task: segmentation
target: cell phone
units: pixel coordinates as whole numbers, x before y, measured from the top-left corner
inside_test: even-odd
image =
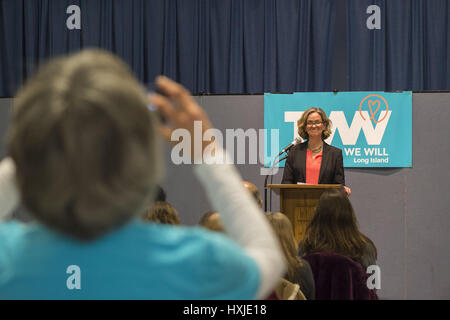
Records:
[[[169,97],[157,87],[155,82],[152,82],[145,85],[148,94],[154,94],[156,93],[165,97]],[[161,122],[161,123],[166,124],[167,122],[167,120],[163,115],[153,104],[149,102],[147,105],[147,107],[150,111],[155,112],[156,112]]]

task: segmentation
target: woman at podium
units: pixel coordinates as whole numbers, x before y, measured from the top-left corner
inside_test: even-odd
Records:
[[[328,138],[331,134],[331,121],[326,114],[321,108],[312,107],[305,111],[297,123],[299,136],[306,140],[306,141],[293,147],[288,155],[286,162],[281,184],[297,184],[297,182],[311,184],[341,184],[349,196],[351,193],[351,189],[345,186],[345,176],[344,172],[342,150],[327,144],[324,140]]]

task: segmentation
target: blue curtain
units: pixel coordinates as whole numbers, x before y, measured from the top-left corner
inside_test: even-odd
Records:
[[[333,0],[163,0],[0,0],[0,96],[12,96],[25,79],[44,61],[51,57],[76,51],[89,47],[99,47],[111,51],[124,59],[143,83],[152,82],[156,75],[164,74],[181,82],[194,93],[214,93],[221,94],[304,91],[329,91],[331,86],[330,67],[334,19],[334,4]],[[69,5],[78,5],[81,9],[81,30],[67,30],[66,21],[69,16],[65,11]]]
[[[450,90],[450,25],[448,21],[450,14],[450,5],[448,0],[403,0],[399,1],[385,0],[347,0],[348,32],[348,74],[349,82],[348,86],[350,90],[383,90],[387,91],[402,90]],[[366,22],[370,15],[365,12],[370,5],[377,5],[380,9],[381,29],[367,29]]]

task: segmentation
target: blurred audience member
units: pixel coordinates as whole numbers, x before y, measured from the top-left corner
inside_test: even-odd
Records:
[[[39,69],[38,73],[28,80],[15,99],[8,135],[8,157],[0,166],[0,188],[7,191],[7,204],[2,207],[2,214],[11,209],[21,199],[39,222],[25,227],[15,221],[0,223],[0,299],[237,299],[265,298],[271,293],[285,270],[284,258],[274,234],[260,210],[242,186],[240,177],[234,165],[217,164],[226,151],[213,142],[203,141],[201,148],[190,148],[194,172],[202,184],[210,203],[220,212],[228,237],[194,228],[145,223],[140,218],[156,197],[157,187],[162,181],[163,164],[158,132],[170,142],[172,133],[179,129],[193,137],[213,128],[207,116],[184,87],[163,76],[156,79],[157,88],[167,96],[153,94],[150,98],[125,63],[106,51],[90,49],[70,56],[55,59]],[[168,120],[165,125],[158,122],[158,112]],[[201,133],[194,129],[196,120],[202,122]],[[159,112],[149,111],[148,104],[153,105]]]
[[[283,278],[294,284],[298,284],[302,292],[309,301],[315,298],[315,286],[313,274],[311,269],[309,263],[298,255],[298,247],[295,239],[291,222],[282,212],[266,212],[265,214],[271,224],[277,235],[279,240],[288,264],[287,274]]]
[[[143,217],[143,220],[151,222],[155,222],[163,224],[181,225],[179,218],[179,214],[173,206],[166,202],[162,201],[156,201]]]
[[[207,229],[214,231],[225,232],[221,221],[220,214],[217,212],[211,211],[207,211],[201,218],[199,222],[199,225]]]
[[[248,181],[243,181],[243,185],[251,194],[257,203],[260,208],[264,207],[263,206],[263,201],[261,200],[260,193],[257,187],[252,183]]]

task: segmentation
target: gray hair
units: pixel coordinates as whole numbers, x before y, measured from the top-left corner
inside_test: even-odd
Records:
[[[56,230],[83,240],[93,239],[125,223],[135,216],[141,215],[153,200],[157,185],[162,178],[162,166],[158,154],[159,144],[157,132],[158,119],[147,110],[147,99],[145,90],[137,81],[125,63],[111,54],[100,50],[84,50],[77,54],[56,59],[43,66],[25,85],[19,92],[13,108],[12,122],[8,132],[8,150],[16,165],[17,182],[25,205],[43,223]]]

